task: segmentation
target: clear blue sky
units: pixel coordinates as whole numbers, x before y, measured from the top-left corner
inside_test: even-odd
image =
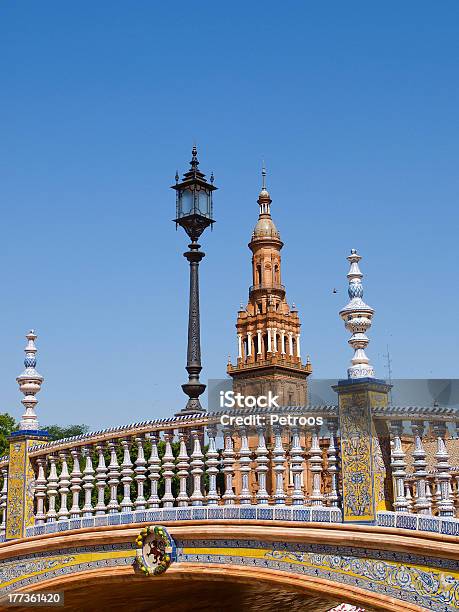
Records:
[[[288,299],[301,309],[303,354],[310,354],[316,377],[344,377],[351,354],[346,331],[336,312],[346,304],[347,255],[351,246],[361,251],[367,302],[376,309],[368,352],[380,377],[386,376],[384,353],[389,342],[395,377],[457,377],[459,336],[458,212],[459,196],[458,114],[459,6],[458,1],[430,2],[209,2],[31,1],[0,3],[0,263],[1,285],[0,338],[0,409],[19,417],[22,408],[15,378],[21,372],[26,330],[33,326],[39,334],[38,370],[46,377],[37,410],[42,423],[86,422],[93,428],[170,415],[186,403],[179,385],[185,381],[188,264],[182,255],[187,243],[184,233],[174,230],[173,174],[187,169],[193,140],[198,144],[202,170],[216,174],[215,231],[204,236],[205,258],[201,267],[203,379],[224,377],[228,353],[235,354],[235,313],[250,284],[250,252],[246,246],[256,219],[261,159],[266,160],[273,215],[284,241],[283,274]]]

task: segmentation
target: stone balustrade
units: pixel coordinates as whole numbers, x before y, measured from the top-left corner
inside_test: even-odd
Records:
[[[34,526],[114,515],[127,515],[151,510],[193,507],[309,507],[325,511],[314,516],[339,518],[342,495],[339,421],[334,407],[318,407],[310,413],[323,416],[323,425],[313,427],[276,425],[272,427],[236,426],[219,427],[219,415],[203,415],[150,421],[34,446],[30,450],[30,457],[35,474],[34,491]],[[455,520],[459,515],[459,468],[450,463],[450,449],[457,446],[457,422],[449,416],[429,422],[417,414],[408,421],[395,413],[379,419],[386,426],[390,468],[386,476],[393,484],[392,496],[379,511],[412,514]],[[0,459],[0,537],[4,538],[6,521],[8,482],[8,457]]]

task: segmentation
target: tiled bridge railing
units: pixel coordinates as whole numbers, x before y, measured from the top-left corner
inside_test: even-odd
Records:
[[[324,426],[305,429],[300,427],[246,428],[217,428],[218,414],[149,421],[31,447],[28,454],[35,476],[33,490],[34,518],[25,530],[27,536],[75,528],[143,521],[246,519],[341,522],[340,435],[336,408],[332,406],[311,408],[311,414],[323,416]],[[375,418],[384,421],[390,436],[390,458],[393,494],[378,518],[381,525],[459,534],[459,469],[450,465],[448,448],[459,443],[451,434],[455,419],[437,414],[429,429],[423,413],[391,409]],[[5,538],[8,483],[8,457],[0,458],[0,468],[3,478],[0,500],[0,540]],[[431,433],[435,444],[434,465],[430,473],[423,435]],[[409,419],[414,442],[407,446],[404,436]],[[408,474],[407,466],[411,461],[412,473]]]

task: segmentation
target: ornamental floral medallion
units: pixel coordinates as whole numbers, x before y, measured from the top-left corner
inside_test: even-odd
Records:
[[[149,526],[146,528],[142,529],[136,539],[137,548],[136,553],[136,564],[139,570],[146,576],[157,576],[165,572],[168,568],[171,562],[172,552],[172,540],[165,528],[161,526]]]

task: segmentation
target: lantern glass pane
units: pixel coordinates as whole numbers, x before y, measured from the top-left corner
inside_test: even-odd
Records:
[[[193,192],[189,189],[185,189],[181,194],[180,216],[186,216],[191,214],[194,212],[193,207],[194,196]]]
[[[199,193],[199,206],[200,214],[204,216],[209,217],[210,215],[210,201],[209,194],[206,189],[202,189]]]

